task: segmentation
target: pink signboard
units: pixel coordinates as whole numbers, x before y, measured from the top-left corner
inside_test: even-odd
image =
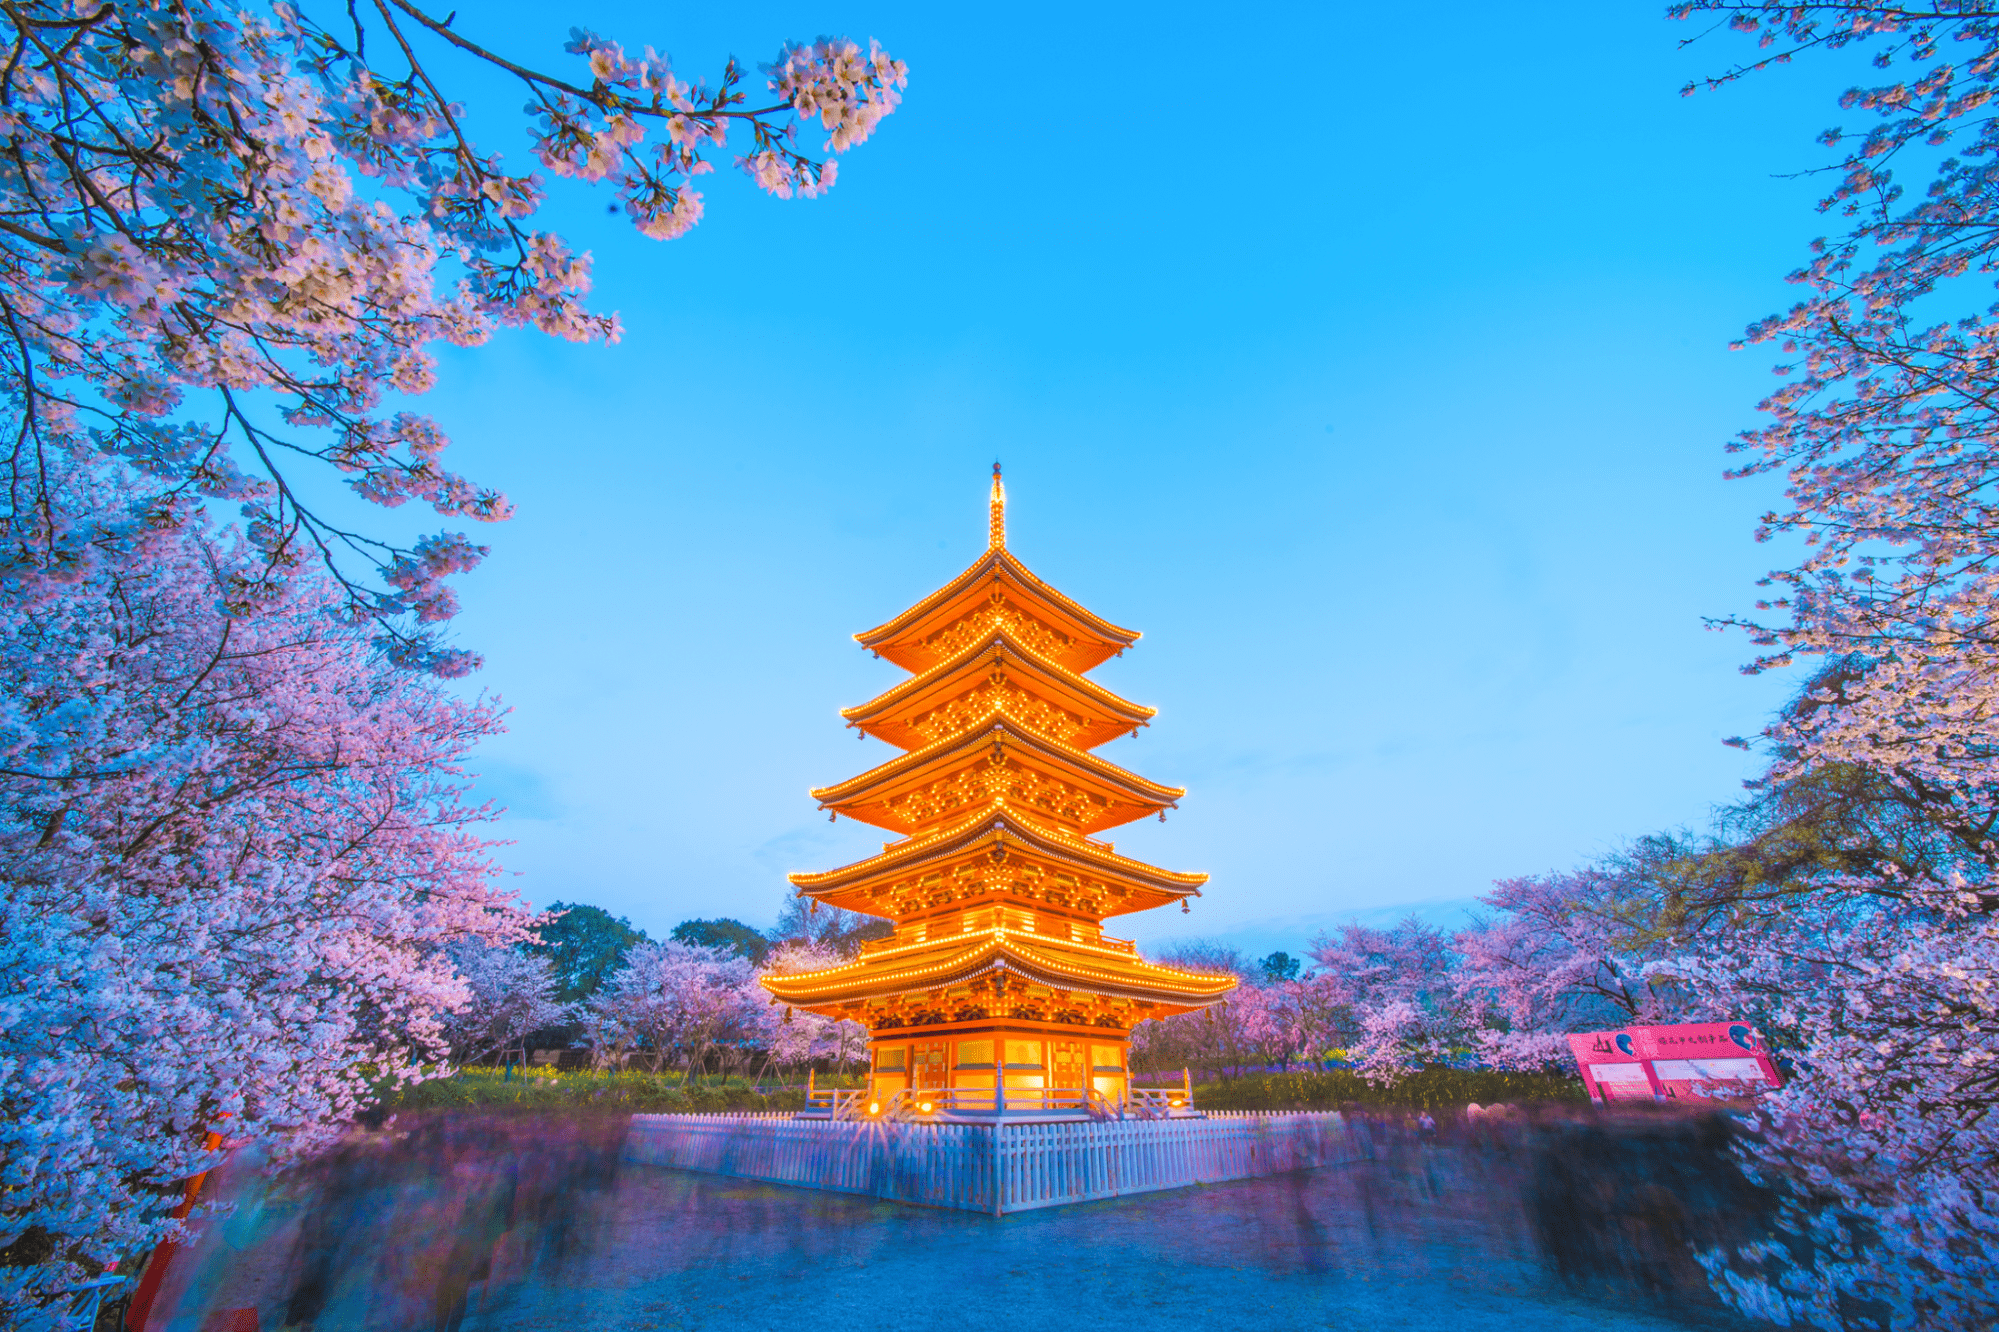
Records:
[[[1715,1023],[1630,1027],[1616,1030],[1568,1035],[1568,1040],[1592,1099],[1601,1102],[1630,1101],[1673,1101],[1748,1095],[1782,1084],[1764,1043],[1753,1027],[1743,1022]]]

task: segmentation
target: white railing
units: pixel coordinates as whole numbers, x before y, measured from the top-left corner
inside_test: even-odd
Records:
[[[809,1088],[804,1107],[798,1114],[807,1118],[830,1119],[854,1119],[866,1097],[865,1091]]]
[[[956,1123],[933,1120],[776,1120],[766,1116],[634,1115],[625,1156],[637,1162],[929,1205],[1000,1214],[1095,1199],[1337,1164],[1371,1156],[1367,1144],[1337,1113],[1248,1113],[1203,1119]]]
[[[1198,1114],[1193,1107],[1191,1097],[1182,1089],[1154,1089],[1132,1088],[1129,1093],[1128,1106],[1131,1114],[1139,1119],[1152,1120],[1193,1117]]]

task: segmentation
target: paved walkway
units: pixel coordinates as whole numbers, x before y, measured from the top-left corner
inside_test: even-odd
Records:
[[[1410,1146],[1370,1163],[993,1218],[616,1163],[602,1146],[564,1155],[516,1149],[468,1150],[462,1141],[443,1152],[417,1147],[270,1192],[240,1173],[241,1212],[201,1244],[167,1305],[173,1326],[198,1328],[230,1310],[257,1309],[260,1327],[379,1328],[945,1329],[1606,1328],[1728,1327],[1726,1313],[1700,1299],[1673,1304],[1626,1289],[1577,1290],[1550,1277],[1517,1197],[1473,1151]]]

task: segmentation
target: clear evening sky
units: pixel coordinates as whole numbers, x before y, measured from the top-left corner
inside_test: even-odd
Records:
[[[1191,792],[1171,820],[1116,831],[1121,849],[1214,879],[1192,912],[1113,922],[1148,943],[1201,933],[1274,948],[1360,909],[1475,898],[1493,878],[1574,865],[1645,831],[1702,821],[1754,768],[1721,738],[1754,731],[1791,682],[1738,674],[1752,647],[1702,620],[1748,610],[1776,552],[1750,540],[1771,484],[1722,481],[1723,445],[1769,385],[1770,349],[1727,350],[1746,323],[1789,302],[1784,276],[1819,229],[1811,167],[1843,74],[1821,66],[1683,100],[1679,85],[1750,50],[1723,33],[1686,51],[1658,6],[953,6],[830,1],[674,8],[569,1],[462,9],[461,27],[549,68],[570,23],[669,51],[690,76],[824,32],[877,37],[912,69],[906,100],[819,201],[774,201],[726,170],[703,180],[708,219],[683,241],[649,243],[579,191],[557,220],[597,257],[598,305],[622,312],[623,343],[579,348],[523,333],[447,358],[428,404],[454,435],[457,466],[513,495],[520,518],[482,533],[495,554],[465,585],[459,638],[489,659],[478,681],[512,706],[511,733],[482,750],[483,792],[507,804],[504,858],[527,899],[595,902],[660,935],[688,916],[773,920],[788,870],[830,868],[879,848],[881,832],[824,817],[805,794],[893,753],[844,729],[835,713],[902,678],[849,640],[955,575],[983,550],[987,472],[1005,462],[1013,549],[1046,580],[1145,639],[1098,678],[1162,714],[1105,757]],[[481,78],[468,84],[488,149],[522,150],[515,90]]]

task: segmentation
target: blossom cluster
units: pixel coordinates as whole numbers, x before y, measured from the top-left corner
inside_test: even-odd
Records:
[[[499,728],[496,707],[452,698],[426,677],[387,662],[323,577],[301,571],[271,583],[262,551],[186,512],[160,516],[151,489],[130,476],[75,470],[51,480],[71,512],[106,517],[65,529],[73,543],[45,557],[15,522],[0,529],[0,832],[0,1160],[0,1244],[49,1253],[47,1261],[0,1268],[0,1323],[48,1328],[63,1316],[56,1292],[176,1233],[160,1202],[177,1182],[210,1164],[201,1147],[211,1129],[288,1154],[306,1153],[342,1131],[378,1088],[424,1077],[446,1053],[451,1013],[471,998],[451,950],[526,940],[531,918],[498,887],[462,766],[469,747]],[[270,584],[253,616],[229,609],[245,584]]]
[[[699,1068],[710,1051],[721,1053],[726,1070],[754,1049],[770,1064],[785,1068],[818,1059],[850,1060],[865,1049],[865,1030],[855,1023],[779,1008],[759,981],[760,976],[831,966],[838,958],[829,946],[801,941],[778,945],[760,968],[730,950],[670,941],[634,945],[622,966],[584,1010],[584,1027],[599,1063],[621,1064],[637,1055],[658,1071],[677,1058]]]
[[[1766,1011],[1795,1040],[1800,1076],[1774,1100],[1756,1170],[1789,1187],[1796,1251],[1708,1256],[1732,1301],[1769,1320],[1837,1326],[1859,1302],[1900,1324],[1973,1325],[1999,1318],[1999,1234],[1991,1201],[1999,1190],[1998,963],[1992,923],[1999,908],[1998,658],[1991,647],[1999,620],[1993,493],[1999,482],[1999,318],[1990,291],[1999,270],[1999,19],[1989,7],[1687,0],[1676,17],[1726,16],[1730,30],[1755,37],[1758,55],[1705,82],[1710,89],[1805,55],[1871,57],[1871,73],[1840,100],[1865,123],[1824,132],[1833,184],[1821,206],[1843,229],[1817,240],[1791,279],[1802,295],[1790,309],[1751,326],[1747,342],[1779,348],[1781,385],[1760,404],[1769,421],[1738,439],[1745,474],[1783,477],[1786,502],[1765,516],[1759,536],[1800,538],[1797,563],[1773,572],[1751,632],[1766,651],[1758,669],[1803,659],[1823,664],[1803,697],[1764,733],[1777,788],[1838,771],[1866,774],[1903,830],[1882,852],[1852,857],[1850,831],[1832,840],[1807,893],[1738,938],[1697,940],[1670,968]]]
[[[1639,945],[1625,916],[1632,896],[1630,880],[1607,866],[1501,881],[1483,899],[1483,918],[1454,933],[1412,917],[1386,929],[1351,923],[1315,938],[1302,976],[1275,976],[1218,947],[1183,950],[1166,960],[1186,968],[1233,973],[1243,982],[1222,1005],[1138,1028],[1133,1036],[1135,1053],[1153,1067],[1187,1063],[1215,1070],[1334,1058],[1385,1085],[1428,1066],[1472,1062],[1501,1069],[1560,1069],[1572,1066],[1565,1036],[1571,1031],[1700,1017],[1706,1013],[1676,977],[1648,974],[1647,963],[1669,956],[1668,941]]]
[[[484,552],[460,534],[439,534],[459,555],[441,563],[340,524],[302,500],[286,459],[330,464],[364,500],[391,507],[416,499],[446,518],[489,523],[509,516],[506,498],[444,467],[445,432],[393,403],[433,386],[438,344],[478,345],[500,327],[529,327],[569,340],[616,340],[617,318],[590,310],[591,258],[533,223],[546,195],[542,172],[610,185],[644,235],[672,239],[701,220],[703,197],[690,186],[733,127],[751,142],[741,167],[769,192],[816,194],[833,183],[832,168],[792,148],[796,125],[813,118],[832,130],[831,153],[859,144],[897,104],[903,64],[840,39],[784,48],[766,79],[774,102],[750,107],[733,61],[713,90],[683,80],[651,49],[634,59],[608,39],[577,30],[567,47],[588,73],[573,81],[513,63],[411,0],[360,8],[292,1],[144,0],[105,6],[25,0],[0,14],[11,59],[0,73],[0,314],[0,397],[8,406],[12,493],[35,498],[54,458],[78,450],[122,458],[151,479],[163,504],[188,495],[242,504],[251,540],[277,564],[325,563],[410,660],[450,675],[476,660],[436,648],[436,623],[453,609],[444,581]],[[447,47],[500,69],[527,88],[536,171],[515,171],[468,139],[464,109],[445,96],[422,51]]]

